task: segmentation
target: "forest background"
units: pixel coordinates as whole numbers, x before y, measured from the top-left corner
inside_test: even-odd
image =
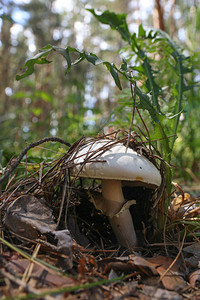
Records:
[[[44,66],[36,66],[35,71],[32,75],[20,81],[16,81],[16,75],[20,73],[26,60],[34,56],[40,49],[49,44],[65,48],[69,46],[94,53],[103,60],[119,65],[124,51],[124,42],[116,31],[111,30],[109,26],[98,22],[86,8],[92,8],[102,11],[109,10],[119,14],[123,13],[127,15],[127,22],[131,33],[138,32],[138,28],[141,23],[146,31],[155,28],[163,30],[181,47],[185,56],[190,56],[190,88],[183,96],[183,101],[177,138],[173,150],[172,163],[176,166],[174,175],[184,181],[193,183],[197,182],[200,168],[200,108],[199,83],[200,75],[199,71],[200,61],[199,53],[200,47],[200,0],[157,0],[153,1],[129,0],[94,0],[90,1],[76,0],[61,1],[57,0],[17,0],[13,1],[5,0],[0,3],[1,29],[0,54],[0,143],[0,165],[5,166],[12,157],[22,151],[27,144],[44,137],[53,136],[59,137],[71,143],[83,136],[93,136],[102,132],[107,133],[114,129],[122,128],[129,130],[132,113],[132,106],[126,106],[126,100],[131,98],[130,87],[126,82],[122,82],[123,87],[122,92],[117,88],[113,79],[102,65],[94,66],[85,61],[75,67],[65,76],[66,62],[58,55],[50,56],[51,63]],[[62,150],[59,143],[51,145],[50,150],[44,151],[40,148],[34,149],[34,157],[33,162],[49,157]],[[166,72],[163,82],[173,84],[170,77]],[[166,106],[170,108],[173,104],[169,96],[166,100]],[[165,109],[169,130],[171,120]],[[160,68],[164,67],[166,60],[160,60]],[[142,112],[143,118],[147,121],[148,115]],[[136,125],[142,120],[135,118]],[[155,53],[159,54],[155,47]]]

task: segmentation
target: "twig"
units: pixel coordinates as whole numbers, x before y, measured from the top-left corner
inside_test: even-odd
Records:
[[[162,140],[171,138],[175,136],[178,136],[176,135],[172,134],[174,135],[170,135],[166,137],[154,139],[150,141],[152,142],[156,142]],[[148,143],[149,143],[149,140],[145,141],[141,141],[141,143],[145,143],[143,144]],[[140,131],[141,129],[137,126]]]
[[[127,147],[128,148],[131,137],[131,133],[133,125],[134,115],[135,115],[136,101],[136,83],[134,80],[134,94],[133,91],[132,83],[130,83],[131,93],[133,101],[133,106],[132,113],[131,122],[129,130],[127,143],[126,147],[126,151],[127,151]]]
[[[30,277],[34,266],[34,262],[32,260],[27,267],[23,275],[22,280],[25,283],[27,283]],[[41,246],[39,243],[38,243],[35,248],[33,253],[32,258],[36,258],[38,253]],[[22,289],[22,286],[20,286],[19,291],[23,290]]]
[[[184,241],[186,236],[187,231],[185,227],[185,230],[181,246],[178,253],[176,257],[167,269],[161,276],[159,280],[159,283],[163,278],[170,270],[177,261],[182,251],[184,245]]]
[[[42,178],[42,174],[44,162],[43,160],[40,164],[39,174],[39,178],[38,181],[41,186]]]
[[[149,132],[147,127],[142,117],[138,108],[136,106],[137,113],[138,113],[141,120],[144,126],[148,136],[149,148],[150,152],[151,150],[151,141]]]
[[[31,293],[36,294],[36,295],[40,293],[35,289],[29,285],[25,283],[20,279],[6,271],[2,269],[0,269],[0,274],[2,274],[4,278],[7,278],[11,281],[23,288],[27,291]]]
[[[68,174],[68,170],[66,169],[65,168],[64,177],[64,181],[63,186],[62,197],[60,206],[58,219],[57,222],[57,226],[58,228],[61,218],[63,209],[65,197],[66,197],[67,185]]]
[[[11,281],[15,284],[16,284],[22,288],[26,291],[32,294],[39,295],[40,295],[40,291],[32,287],[28,284],[23,282],[22,280],[6,271],[2,269],[0,269],[0,274],[2,274],[4,278],[6,278]],[[47,295],[46,294],[43,298],[43,299],[48,300],[54,300],[55,298],[51,296]],[[17,295],[15,295],[16,299],[18,298]],[[14,297],[11,297],[11,299],[14,299]],[[20,297],[19,298],[20,300]]]
[[[166,213],[164,223],[163,234],[163,238],[165,251],[167,256],[169,256],[168,249],[167,251],[166,238],[166,231],[167,219],[167,215]]]
[[[21,186],[17,186],[15,190],[13,190],[13,191],[6,200],[4,200],[2,204],[0,206],[0,212],[9,201],[15,193],[20,187]],[[19,199],[21,196],[20,196],[15,199],[15,200]]]
[[[8,177],[15,169],[19,164],[22,159],[30,149],[36,147],[41,144],[47,142],[51,141],[54,142],[58,142],[64,144],[69,147],[71,147],[71,145],[63,140],[59,138],[55,137],[47,137],[49,138],[44,138],[36,142],[30,143],[20,154],[14,161],[10,166],[5,172],[3,176],[1,177],[0,178],[0,183]]]

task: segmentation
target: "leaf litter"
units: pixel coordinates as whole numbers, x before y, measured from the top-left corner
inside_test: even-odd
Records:
[[[0,292],[1,299],[130,299],[200,299],[199,285],[200,279],[200,263],[199,216],[200,198],[191,196],[174,183],[175,190],[171,197],[163,233],[157,230],[154,222],[166,203],[164,161],[154,147],[147,148],[142,140],[121,132],[117,131],[107,136],[99,136],[93,140],[108,138],[114,143],[123,143],[146,157],[159,168],[163,178],[162,186],[149,197],[149,192],[143,194],[144,204],[143,220],[136,219],[137,234],[142,237],[138,248],[131,251],[118,245],[108,221],[92,204],[88,190],[92,193],[99,193],[100,187],[99,182],[86,180],[85,184],[78,178],[70,178],[70,169],[74,164],[72,157],[79,147],[89,142],[83,137],[72,145],[62,141],[69,149],[60,159],[47,163],[41,163],[38,170],[28,171],[29,175],[18,178],[15,170],[28,150],[50,140],[48,138],[38,142],[30,144],[19,157],[10,163],[0,181],[1,183],[7,176],[8,182],[0,196],[1,221]],[[94,161],[99,153],[90,153],[88,161]],[[139,197],[141,190],[133,190]],[[126,190],[124,194],[129,194],[130,190]],[[186,233],[190,236],[186,240]]]

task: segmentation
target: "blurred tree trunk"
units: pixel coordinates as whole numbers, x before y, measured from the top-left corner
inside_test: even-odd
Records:
[[[137,5],[136,3],[136,9],[138,12],[138,16],[136,21],[138,26],[139,25],[143,22],[141,22],[140,11],[140,0],[138,0],[136,1]]]
[[[161,2],[160,0],[155,0],[153,15],[153,24],[155,28],[158,28],[164,31],[165,31],[164,18],[164,8],[162,7]]]
[[[174,16],[175,10],[175,0],[170,0],[171,4],[170,15],[170,36],[173,37],[175,35],[176,29]]]
[[[2,109],[1,110],[3,114],[3,115],[7,113],[9,108],[9,98],[5,91],[6,87],[10,86],[9,85],[9,80],[10,60],[10,43],[11,45],[10,36],[10,29],[12,25],[12,23],[8,20],[3,18],[2,20],[1,35],[1,44],[2,42],[0,57],[1,61],[0,66],[0,86],[1,84],[0,93],[0,97],[2,105]]]

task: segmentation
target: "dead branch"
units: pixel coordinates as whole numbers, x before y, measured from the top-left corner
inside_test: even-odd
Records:
[[[44,138],[36,142],[30,143],[20,154],[16,159],[12,162],[11,163],[8,169],[7,169],[2,177],[0,177],[0,183],[8,177],[15,169],[18,166],[22,159],[30,149],[36,147],[41,144],[47,142],[51,141],[54,142],[58,142],[64,144],[69,147],[71,147],[71,145],[63,140],[59,138],[55,137],[46,137],[48,138]]]

